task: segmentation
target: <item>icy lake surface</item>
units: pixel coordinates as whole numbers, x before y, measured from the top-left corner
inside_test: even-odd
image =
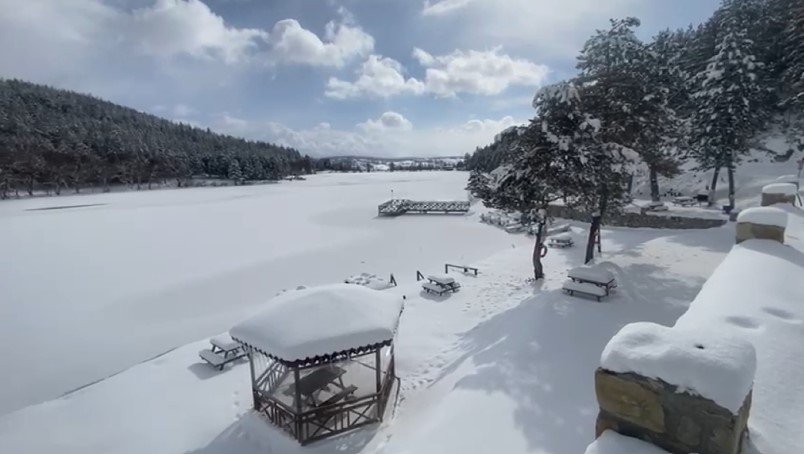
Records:
[[[0,345],[4,346],[5,372],[0,377],[0,414],[55,397],[118,372],[171,349],[223,331],[255,310],[258,304],[284,289],[342,281],[353,273],[370,272],[386,277],[392,271],[400,282],[413,281],[417,269],[426,274],[439,271],[445,262],[472,262],[510,245],[512,239],[499,229],[489,228],[466,216],[405,216],[393,219],[376,217],[378,204],[392,197],[418,199],[465,199],[465,172],[423,172],[419,173],[330,174],[312,176],[305,181],[239,187],[184,189],[40,198],[0,202]],[[71,208],[41,210],[50,207],[84,205]]]

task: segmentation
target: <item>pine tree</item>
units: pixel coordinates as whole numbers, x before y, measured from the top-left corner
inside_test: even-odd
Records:
[[[228,179],[232,180],[235,185],[237,185],[243,182],[243,174],[240,165],[239,161],[236,159],[232,159],[229,164],[228,171],[227,170]]]
[[[490,179],[488,175],[483,173],[478,170],[473,170],[470,174],[467,185],[465,189],[474,197],[481,199],[488,199],[490,195]]]
[[[715,54],[709,59],[707,67],[696,76],[697,90],[693,96],[696,107],[691,116],[691,124],[693,125],[694,155],[701,168],[714,168],[716,176],[718,168],[726,168],[729,178],[729,204],[734,207],[734,171],[741,158],[748,150],[749,141],[764,123],[767,113],[763,102],[765,91],[760,83],[763,79],[763,64],[757,58],[756,44],[751,38],[751,26],[756,22],[761,11],[760,4],[755,0],[724,0],[718,14]],[[710,191],[714,193],[714,184]]]

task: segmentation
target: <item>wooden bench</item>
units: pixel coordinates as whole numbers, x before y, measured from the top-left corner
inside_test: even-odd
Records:
[[[606,289],[591,283],[585,283],[569,280],[563,284],[563,290],[572,296],[576,294],[581,294],[593,297],[597,299],[597,301],[601,301],[601,298],[607,295]]]
[[[477,276],[479,271],[478,268],[464,265],[445,264],[444,268],[445,270],[445,274],[448,273],[450,268],[459,269],[457,270],[462,270],[464,274],[468,274],[470,271],[476,276]]]
[[[548,242],[550,247],[558,248],[562,248],[571,247],[575,244],[571,237],[567,234],[563,234],[553,237],[549,237]]]
[[[568,273],[568,277],[572,280],[578,283],[586,283],[595,285],[604,288],[607,294],[613,289],[617,287],[617,283],[613,273],[604,269],[596,267],[578,267],[571,269]]]
[[[358,388],[354,385],[349,385],[322,402],[319,406],[322,407],[334,404],[346,398],[354,393]]]
[[[426,282],[422,284],[423,291],[424,289],[426,293],[434,293],[440,296],[448,292],[452,291],[450,288],[444,287],[432,282]]]
[[[223,353],[223,354],[215,352],[209,349],[204,349],[199,352],[200,359],[201,358],[212,366],[222,371],[224,369],[225,365],[238,359],[246,354],[242,351],[234,353]]]

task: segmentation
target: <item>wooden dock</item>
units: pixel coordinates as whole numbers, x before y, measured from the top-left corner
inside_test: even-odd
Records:
[[[398,216],[404,214],[465,214],[469,211],[470,203],[467,201],[415,201],[403,199],[393,199],[378,205],[378,216]]]

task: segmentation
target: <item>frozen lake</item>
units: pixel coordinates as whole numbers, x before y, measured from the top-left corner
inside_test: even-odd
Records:
[[[377,205],[391,197],[418,199],[465,199],[466,172],[395,173],[316,175],[302,181],[270,185],[133,192],[19,200],[0,202],[0,342],[4,346],[6,365],[0,381],[0,414],[53,398],[189,342],[222,332],[282,289],[340,281],[352,274],[368,271],[385,277],[392,272],[401,283],[414,280],[416,270],[435,272],[447,261],[462,263],[483,258],[511,244],[512,238],[501,230],[484,227],[472,216],[405,216],[397,218],[376,218]],[[73,205],[93,205],[52,211],[31,209]]]

